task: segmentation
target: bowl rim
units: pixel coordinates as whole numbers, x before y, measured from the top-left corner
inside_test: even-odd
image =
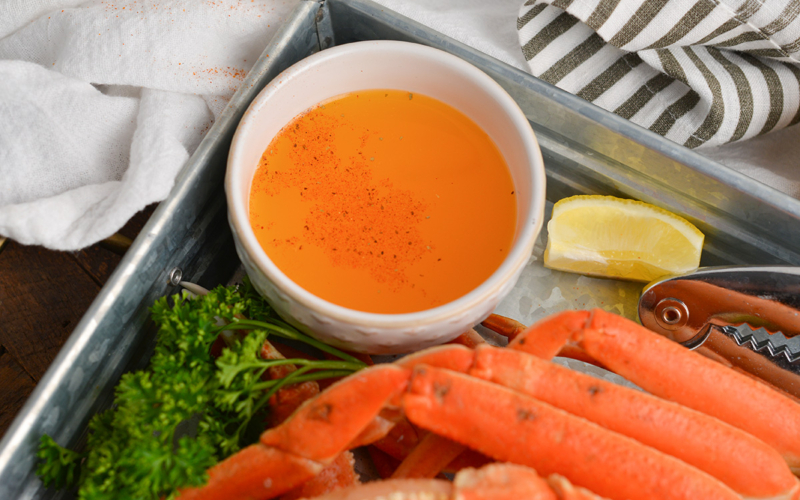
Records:
[[[330,48],[314,54],[298,62],[275,77],[251,102],[237,128],[230,147],[225,178],[225,187],[230,223],[244,250],[258,269],[284,294],[313,312],[348,324],[370,328],[404,328],[427,325],[461,315],[485,301],[505,285],[529,260],[536,239],[543,225],[545,198],[545,169],[537,139],[526,117],[517,104],[503,88],[483,71],[456,56],[438,49],[411,42],[377,40],[350,43]],[[244,165],[240,157],[254,122],[253,118],[279,90],[291,84],[294,77],[330,60],[378,50],[382,52],[394,51],[448,65],[472,80],[507,113],[509,120],[520,134],[531,172],[531,197],[530,208],[524,216],[522,228],[506,258],[493,273],[474,289],[452,301],[430,309],[408,313],[375,313],[356,310],[335,304],[313,294],[294,282],[273,263],[259,243],[250,225],[246,199],[239,196],[244,183],[250,184],[253,180],[243,175]]]

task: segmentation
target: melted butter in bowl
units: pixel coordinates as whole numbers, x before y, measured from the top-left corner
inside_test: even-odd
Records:
[[[230,223],[237,252],[254,285],[287,322],[322,341],[350,350],[375,354],[404,353],[449,341],[487,317],[513,286],[529,259],[544,218],[545,178],[541,153],[528,121],[513,99],[490,77],[468,63],[445,52],[412,43],[385,41],[348,43],[312,55],[283,72],[260,93],[247,110],[232,141],[225,181]]]
[[[511,250],[517,221],[515,191],[511,175],[496,145],[480,127],[458,110],[431,97],[406,91],[381,89],[362,91],[335,97],[302,113],[285,126],[266,148],[254,177],[250,195],[250,224],[267,255],[290,279],[314,295],[343,307],[374,313],[410,313],[440,306],[467,294],[495,272]]]

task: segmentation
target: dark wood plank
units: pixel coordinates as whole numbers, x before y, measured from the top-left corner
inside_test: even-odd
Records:
[[[8,352],[4,352],[0,357],[0,401],[0,440],[2,438],[17,413],[35,387],[35,383],[32,379]]]
[[[99,243],[72,253],[72,255],[78,265],[93,279],[96,284],[100,286],[104,285],[114,270],[121,260],[121,256],[103,247]]]
[[[24,246],[12,241],[7,244],[0,257],[0,317],[3,323],[0,329],[0,343],[33,380],[38,382],[67,338],[100,289],[97,283],[87,274],[70,254],[37,247]]]
[[[154,203],[147,206],[141,211],[134,215],[123,228],[120,229],[119,233],[132,239],[135,239],[155,210],[158,206],[158,203]]]
[[[23,246],[11,241],[4,241],[0,246],[0,314],[3,323],[0,329],[0,438],[5,431],[76,325],[120,261],[122,257],[98,244],[76,252],[59,252],[36,247]],[[136,237],[157,206],[152,204],[134,216],[119,232],[132,239]]]
[[[113,271],[119,263],[122,257],[104,247],[99,243],[73,253],[74,257],[80,265],[92,278],[97,284],[102,286],[108,279]],[[136,237],[152,214],[158,204],[152,204],[136,214],[118,233],[132,239]]]

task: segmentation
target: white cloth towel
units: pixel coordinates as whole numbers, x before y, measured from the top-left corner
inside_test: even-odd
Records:
[[[167,196],[177,174],[275,32],[294,7],[296,1],[260,0],[119,0],[113,1],[7,0],[0,5],[0,211],[0,234],[24,243],[66,250],[81,248],[113,234],[138,210]]]

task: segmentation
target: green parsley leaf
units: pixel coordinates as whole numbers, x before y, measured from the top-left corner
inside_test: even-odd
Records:
[[[40,477],[46,486],[58,488],[71,487],[75,485],[78,477],[78,473],[83,455],[62,447],[55,442],[49,435],[42,435],[37,457],[42,460],[37,469],[37,473]]]

